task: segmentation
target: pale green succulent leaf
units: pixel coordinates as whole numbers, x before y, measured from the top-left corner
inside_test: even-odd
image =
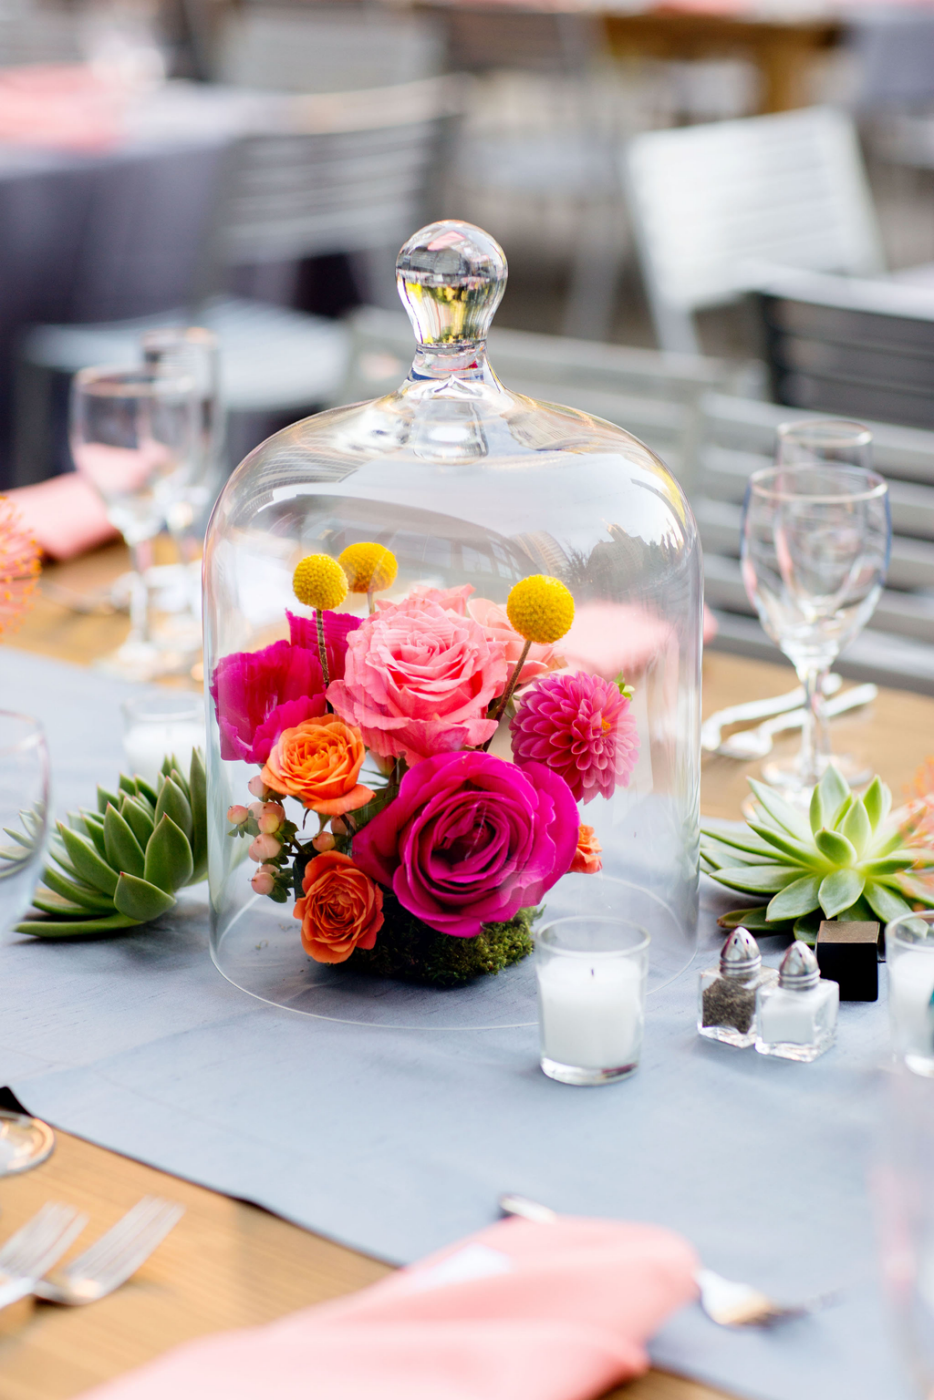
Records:
[[[76,903],[95,913],[112,912],[113,908],[112,900],[97,889],[87,884],[76,875],[68,876],[56,869],[54,865],[48,865],[43,873],[43,882],[52,890],[70,902]]]
[[[840,828],[841,833],[848,839],[854,848],[857,858],[861,858],[869,845],[873,834],[872,826],[863,802],[857,797],[850,808]]]
[[[815,847],[813,842],[803,843],[795,841],[783,833],[773,832],[754,821],[749,821],[749,826],[752,831],[761,836],[771,848],[771,853],[774,861],[777,851],[780,856],[787,856],[792,863],[808,868],[826,870],[827,862]]]
[[[886,814],[884,810],[884,786],[877,774],[861,799],[874,832],[878,829]]]
[[[766,905],[755,906],[755,907],[738,909],[722,915],[717,920],[718,926],[731,930],[740,926],[745,927],[751,931],[776,932],[774,926],[768,924],[766,917]]]
[[[59,939],[76,938],[102,934],[111,934],[138,925],[138,921],[121,914],[114,914],[106,917],[59,921],[51,918],[45,919],[25,920],[16,926],[16,931],[40,938]]]
[[[819,899],[819,891],[822,881],[820,876],[808,875],[794,881],[774,896],[768,906],[767,917],[770,922],[794,919],[806,914],[818,907]]]
[[[712,840],[721,845],[752,855],[764,855],[769,856],[774,853],[774,849],[765,841],[751,833],[747,826],[738,831],[710,828],[702,826],[701,831],[702,840],[707,839]]]
[[[903,852],[902,854],[861,862],[859,868],[869,881],[896,874],[909,869],[915,864],[913,852]]]
[[[816,785],[813,789],[809,806],[809,824],[813,836],[827,824],[821,798],[820,786]]]
[[[798,878],[798,871],[776,866],[755,866],[719,869],[711,878],[730,888],[755,894],[764,893],[774,893],[784,888]]]
[[[825,815],[829,816],[831,820],[835,820],[840,806],[850,794],[849,786],[834,765],[830,764],[824,773],[820,781],[821,800]]]
[[[98,785],[97,790],[97,804],[99,813],[103,816],[108,804],[118,806],[120,801],[117,795]]]
[[[177,901],[173,895],[144,880],[123,872],[120,876],[114,898],[114,903],[118,912],[140,922],[150,921],[174,907]]]
[[[777,855],[773,849],[769,854],[749,853],[708,838],[701,838],[701,853],[717,867],[741,865],[774,864]]]
[[[820,924],[823,918],[823,912],[819,909],[801,916],[795,920],[792,929],[793,937],[812,946],[816,945]]]
[[[841,833],[825,829],[815,836],[815,842],[819,850],[833,865],[841,867],[850,867],[855,863],[856,853],[850,841]]]
[[[934,887],[928,884],[924,884],[906,873],[892,877],[886,884],[892,885],[914,902],[928,908],[934,907]]]
[[[117,874],[98,853],[90,838],[79,834],[60,822],[57,827],[63,843],[77,874],[85,881],[105,894],[112,896],[117,884]]]
[[[138,797],[145,800],[154,813],[157,800],[157,792],[150,784],[137,774],[135,774],[134,779],[136,784]]]
[[[775,791],[764,784],[753,779],[749,779],[750,785],[758,801],[769,816],[786,832],[799,841],[806,842],[810,839],[810,828],[804,816],[778,795]]]
[[[196,882],[206,877],[208,856],[207,847],[207,808],[206,775],[202,756],[199,749],[193,748],[189,773],[189,797],[193,823],[193,831],[191,840],[193,863],[194,868],[191,883]]]
[[[127,822],[140,845],[144,849],[154,830],[154,818],[140,798],[132,799],[127,796],[122,805],[121,814]]]
[[[191,848],[185,834],[168,813],[163,813],[146,848],[144,878],[167,893],[172,893],[187,883],[193,871]]]
[[[900,916],[911,912],[911,905],[899,894],[894,890],[880,883],[867,882],[864,892],[864,897],[877,918],[886,923]]]
[[[137,796],[137,787],[134,778],[122,772],[119,777],[118,787],[119,791],[127,793],[132,796]],[[113,803],[116,808],[119,803]]]
[[[155,814],[155,820],[157,827],[162,816],[167,814],[178,827],[184,832],[186,840],[190,842],[193,832],[193,818],[190,805],[184,793],[171,777],[167,777],[160,788]]]
[[[106,849],[104,837],[104,826],[103,821],[98,815],[86,812],[82,814],[85,830],[97,848],[98,852],[106,858]]]
[[[109,806],[105,814],[104,831],[107,861],[119,872],[141,877],[145,866],[144,852],[127,821],[113,806]],[[129,909],[120,912],[130,913]]]
[[[844,910],[849,908],[861,895],[864,887],[864,878],[854,869],[841,869],[833,872],[825,877],[819,888],[819,902],[826,918],[833,918]]]

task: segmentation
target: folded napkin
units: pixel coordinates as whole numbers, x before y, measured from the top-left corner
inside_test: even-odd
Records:
[[[694,1297],[697,1260],[689,1244],[671,1232],[649,1225],[564,1217],[551,1224],[509,1219],[349,1297],[307,1309],[267,1326],[207,1338],[180,1347],[139,1370],[88,1392],[85,1400],[246,1400],[375,1400],[579,1400],[585,1400],[643,1372],[649,1364],[644,1344],[670,1313]]]
[[[33,485],[13,489],[3,494],[18,507],[24,524],[35,537],[44,554],[54,559],[63,560],[72,558],[118,536],[117,532],[108,519],[102,500],[90,484],[73,471]]]
[[[106,79],[84,65],[34,64],[0,69],[0,142],[81,151],[96,151],[112,146],[120,137],[127,94],[125,86]]]

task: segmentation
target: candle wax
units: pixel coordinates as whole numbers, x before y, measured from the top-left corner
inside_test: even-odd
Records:
[[[182,776],[187,777],[190,766],[192,749],[204,746],[204,726],[197,721],[188,719],[170,719],[156,723],[136,724],[125,735],[123,744],[127,770],[130,775],[137,774],[152,785],[156,785],[163,760],[168,755],[174,755],[180,764]]]
[[[934,1059],[934,1013],[930,1005],[934,989],[934,953],[918,951],[909,951],[894,957],[889,964],[889,1003],[896,1046],[902,1053]]]
[[[563,1065],[596,1070],[627,1067],[637,1062],[641,1045],[643,1022],[641,968],[631,960],[619,957],[584,959],[557,956],[538,966],[538,982],[542,1053],[547,1058]]]

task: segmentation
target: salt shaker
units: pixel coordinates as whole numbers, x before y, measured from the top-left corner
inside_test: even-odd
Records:
[[[839,985],[836,981],[822,979],[814,952],[803,942],[795,941],[787,951],[780,966],[777,984],[762,986],[757,993],[757,1032],[755,1048],[760,1053],[809,1063],[830,1048],[834,1041],[839,1003]]]
[[[737,927],[728,937],[721,951],[718,967],[708,968],[699,974],[697,1030],[700,1035],[742,1048],[754,1044],[756,1037],[756,996],[758,987],[776,982],[778,973],[773,969],[763,969],[760,951],[754,938],[745,927]]]

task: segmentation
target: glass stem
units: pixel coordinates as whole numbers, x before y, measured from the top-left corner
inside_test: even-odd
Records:
[[[130,601],[130,638],[134,641],[146,643],[151,642],[151,628],[149,587],[146,576],[147,570],[152,566],[154,558],[153,542],[150,538],[130,544],[131,564],[134,576]]]
[[[798,668],[798,676],[805,691],[804,716],[800,757],[800,762],[803,784],[809,788],[815,786],[819,781],[830,757],[830,742],[825,711],[823,682],[827,669],[809,665]]]

